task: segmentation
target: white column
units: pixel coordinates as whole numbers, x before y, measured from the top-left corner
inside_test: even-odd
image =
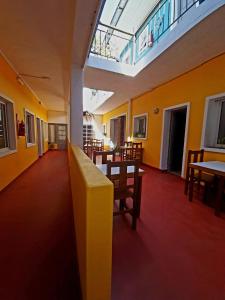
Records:
[[[130,138],[132,134],[131,131],[131,120],[132,122],[131,117],[131,99],[129,99],[128,104],[128,114],[127,118],[128,116],[127,125],[128,123],[127,130],[127,139],[129,136]]]
[[[70,108],[70,140],[71,144],[77,145],[81,147],[82,147],[83,141],[83,69],[77,65],[73,65],[72,69],[71,80],[71,87]]]

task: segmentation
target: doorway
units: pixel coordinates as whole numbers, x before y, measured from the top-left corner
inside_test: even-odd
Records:
[[[183,177],[184,177],[184,166],[186,151],[186,145],[188,129],[189,113],[189,104],[180,105],[168,108],[164,110],[163,129],[161,147],[161,155],[160,168],[167,171]]]
[[[67,125],[65,124],[57,124],[53,123],[48,125],[49,139],[49,148],[52,149],[64,150],[67,149]]]
[[[126,115],[121,115],[121,116],[114,118],[110,120],[110,138],[114,145],[117,146],[123,146],[126,138]]]
[[[37,135],[38,151],[38,155],[41,156],[44,154],[44,127],[43,120],[41,120],[41,119],[37,117],[36,119],[37,125]]]

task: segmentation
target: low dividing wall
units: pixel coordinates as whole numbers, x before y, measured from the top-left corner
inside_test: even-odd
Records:
[[[87,156],[83,152],[79,147],[71,146],[69,149],[69,156],[71,183],[73,201],[74,217],[78,260],[83,300],[107,300],[111,298],[111,277],[112,255],[112,233],[113,189],[112,183],[101,173]]]

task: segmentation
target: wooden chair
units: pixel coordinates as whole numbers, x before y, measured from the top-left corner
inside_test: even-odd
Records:
[[[125,141],[124,143],[124,147],[132,147],[133,142],[131,141]]]
[[[95,151],[97,150],[93,151],[93,161],[95,165],[96,163],[96,158],[97,156],[101,156],[102,160],[102,164],[106,164],[107,162],[108,160],[109,162],[108,156],[112,156],[112,161],[115,161],[115,154],[114,150],[110,151]]]
[[[92,143],[93,151],[103,151],[104,149],[104,142],[102,140],[94,139],[93,138]]]
[[[92,142],[93,141],[90,140],[86,141],[86,144],[84,144],[83,149],[84,152],[87,156],[92,157]]]
[[[119,200],[119,209],[113,212],[113,216],[119,215],[123,215],[129,213],[132,218],[132,229],[136,231],[137,209],[138,185],[138,181],[139,163],[136,161],[123,161],[119,162],[107,162],[107,177],[113,182],[114,186],[114,201]],[[112,168],[119,168],[119,175],[114,175]],[[132,201],[132,207],[128,206],[126,201],[129,197]],[[128,170],[129,166],[134,168],[134,172],[129,174],[128,178]]]
[[[141,162],[142,163],[143,152],[142,143],[143,142],[138,142],[140,143],[133,143],[132,146],[133,149],[132,154],[132,158],[133,160],[137,160]]]
[[[191,168],[189,167],[189,163],[203,162],[204,160],[204,151],[203,149],[201,150],[188,150],[187,167],[186,171],[185,188],[184,192],[187,196],[190,180],[191,172]],[[212,175],[205,173],[196,170],[195,174],[194,175],[194,183],[198,184],[197,185],[198,190],[198,194],[200,190],[200,186],[203,186],[204,188],[204,193],[203,197],[204,201],[206,200],[208,188],[213,184],[215,177]]]
[[[132,148],[133,142],[129,141],[125,141],[124,144],[124,145],[121,149],[121,159],[122,161],[127,160],[132,160],[133,156],[133,150]]]

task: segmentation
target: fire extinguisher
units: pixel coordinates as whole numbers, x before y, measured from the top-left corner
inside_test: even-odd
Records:
[[[16,114],[17,131],[17,135],[20,136],[25,136],[25,124],[23,120],[21,121],[18,120],[18,114]]]
[[[25,136],[25,124],[23,120],[20,122],[19,121],[18,128],[18,136]]]

